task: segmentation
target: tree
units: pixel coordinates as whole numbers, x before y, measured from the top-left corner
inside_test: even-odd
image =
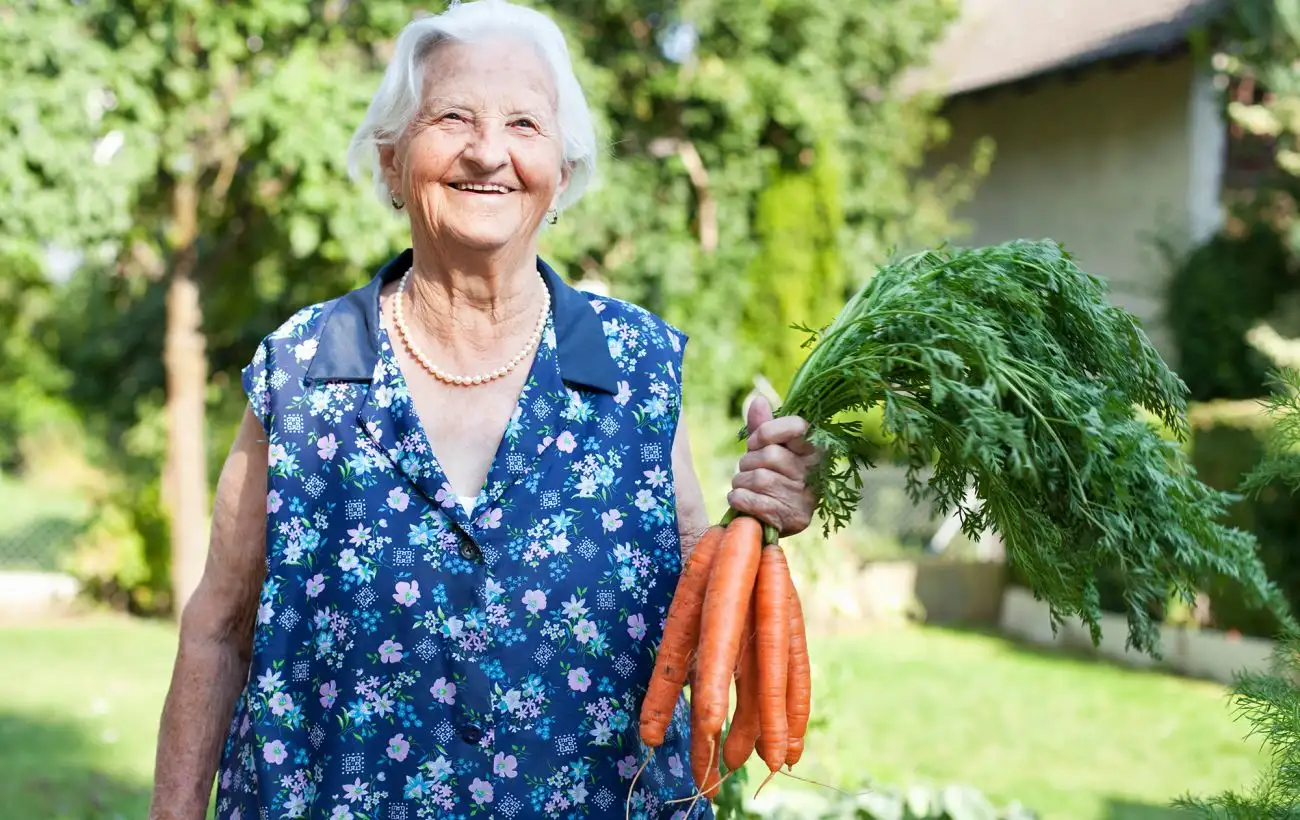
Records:
[[[0,205],[0,217],[32,246],[56,243],[85,250],[108,266],[94,275],[132,281],[130,301],[147,315],[160,289],[165,331],[155,390],[167,398],[166,505],[171,526],[175,604],[184,604],[206,552],[208,485],[206,415],[209,407],[233,408],[231,387],[257,340],[293,309],[356,285],[405,240],[405,227],[347,179],[342,164],[347,141],[375,89],[388,45],[416,8],[397,0],[251,0],[223,5],[184,0],[27,0],[0,6],[0,79],[21,92],[17,109],[0,113],[0,126],[18,147],[0,162],[1,178],[40,206]],[[896,246],[931,241],[947,232],[946,209],[965,184],[939,185],[918,177],[926,147],[940,134],[931,99],[900,100],[891,90],[895,78],[920,59],[953,15],[953,0],[914,0],[872,7],[850,0],[784,0],[761,4],[735,0],[555,0],[543,6],[566,31],[608,147],[602,185],[544,236],[544,253],[575,279],[603,278],[617,296],[640,302],[691,333],[687,382],[691,408],[728,426],[711,440],[726,448],[740,397],[759,370],[786,371],[800,336],[784,324],[825,321],[837,298]],[[91,415],[119,406],[111,367],[92,351],[77,354],[101,371],[83,405]],[[805,213],[782,212],[787,195],[814,203]],[[815,244],[810,263],[791,244]],[[114,288],[86,287],[82,294],[112,293]],[[83,349],[95,342],[67,333]]]
[[[974,156],[971,167],[928,179],[921,170],[928,150],[945,135],[933,97],[903,98],[894,87],[905,70],[922,62],[958,9],[953,0],[910,0],[882,5],[839,0],[781,0],[758,4],[741,0],[695,0],[685,3],[644,0],[554,0],[545,7],[559,15],[580,60],[580,77],[593,97],[609,147],[604,185],[556,228],[549,240],[558,257],[583,274],[605,278],[616,293],[651,307],[693,334],[686,365],[688,406],[703,407],[703,422],[718,434],[697,446],[706,473],[709,444],[727,454],[741,399],[757,373],[769,373],[779,391],[797,361],[804,336],[788,325],[827,322],[852,286],[861,283],[894,249],[936,242],[953,233],[947,215],[984,169],[985,155]],[[730,461],[721,458],[720,479]]]
[[[1295,217],[1300,198],[1300,0],[1236,0],[1219,19],[1205,59],[1215,73],[1223,108],[1235,143],[1232,155],[1251,158],[1264,172],[1231,194],[1235,220],[1257,232],[1272,232],[1251,240],[1259,251],[1249,260],[1262,269],[1246,271],[1272,311],[1283,293],[1296,289],[1289,275],[1300,250],[1300,226]],[[1271,670],[1238,675],[1231,692],[1232,709],[1268,753],[1266,766],[1251,788],[1205,797],[1185,795],[1175,802],[1200,817],[1233,820],[1300,818],[1300,635],[1286,628],[1278,637]],[[1249,498],[1268,492],[1300,490],[1300,374],[1293,360],[1295,343],[1283,339],[1266,323],[1278,317],[1257,306],[1242,317],[1255,327],[1237,327],[1265,360],[1273,384],[1263,403],[1273,423],[1262,457],[1241,480],[1240,491]],[[1209,244],[1210,251],[1219,251],[1227,242],[1220,239]],[[1244,348],[1247,340],[1236,339],[1233,348]]]
[[[849,268],[841,254],[840,232],[845,224],[839,184],[844,164],[832,147],[822,147],[808,169],[770,171],[770,181],[757,197],[754,219],[759,250],[747,269],[750,296],[746,304],[746,327],[749,344],[760,356],[761,372],[776,385],[787,386],[808,352],[804,347],[804,333],[776,332],[796,325],[821,326],[830,321],[844,303],[851,281]]]
[[[172,541],[172,585],[178,612],[197,582],[206,552],[209,475],[205,421],[209,379],[205,306],[211,326],[228,339],[265,305],[319,297],[357,281],[371,262],[395,243],[398,224],[369,207],[343,171],[341,149],[370,99],[383,45],[408,17],[406,3],[273,0],[227,4],[93,0],[80,4],[33,0],[0,8],[7,21],[1,62],[12,74],[7,87],[25,89],[5,124],[20,146],[5,169],[5,182],[28,197],[0,215],[33,245],[56,242],[86,250],[105,240],[121,274],[162,280],[167,290],[164,347],[168,441],[164,488]]]

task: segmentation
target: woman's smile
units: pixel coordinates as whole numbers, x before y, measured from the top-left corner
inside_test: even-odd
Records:
[[[453,182],[448,185],[455,191],[469,194],[486,195],[493,195],[498,196],[513,193],[515,189],[503,184],[494,183]]]

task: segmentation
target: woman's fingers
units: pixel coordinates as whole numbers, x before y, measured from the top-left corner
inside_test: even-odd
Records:
[[[796,481],[769,469],[759,469],[737,473],[733,480],[733,490],[728,496],[728,503],[733,509],[753,516],[775,527],[784,535],[800,532],[809,525],[815,506],[815,498],[810,490],[800,481]]]
[[[747,450],[758,450],[770,445],[783,445],[801,455],[809,455],[816,451],[813,445],[803,438],[809,427],[805,420],[796,416],[785,416],[768,421],[753,430],[747,441]]]
[[[766,469],[800,483],[804,482],[808,467],[806,460],[786,447],[773,444],[758,450],[750,450],[739,460],[738,469],[740,473]]]

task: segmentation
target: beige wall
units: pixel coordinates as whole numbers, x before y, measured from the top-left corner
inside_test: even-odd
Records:
[[[987,135],[995,141],[996,159],[972,202],[957,214],[972,223],[972,234],[958,238],[958,244],[992,244],[1015,238],[1051,237],[1063,242],[1083,268],[1110,281],[1113,302],[1137,314],[1164,355],[1174,364],[1167,337],[1159,325],[1168,268],[1151,242],[1157,233],[1183,244],[1214,229],[1218,216],[1218,138],[1222,131],[1204,84],[1195,78],[1190,58],[1145,63],[1119,69],[1098,67],[1071,81],[1055,80],[1024,90],[1005,89],[977,98],[956,101],[945,114],[953,129],[950,143],[935,159],[941,161],[968,156],[974,140]]]

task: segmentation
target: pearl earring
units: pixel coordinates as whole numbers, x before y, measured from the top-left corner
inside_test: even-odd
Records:
[[[390,202],[395,209],[400,210],[404,207],[404,201],[398,198],[396,194],[390,190]]]

